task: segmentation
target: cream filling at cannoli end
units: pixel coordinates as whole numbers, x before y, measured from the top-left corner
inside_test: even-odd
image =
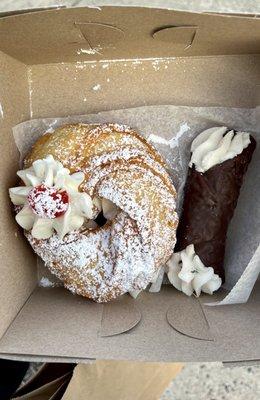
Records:
[[[238,132],[236,133],[232,130],[228,131],[227,127],[214,127],[201,132],[193,141],[191,147],[191,159],[189,165],[191,168],[194,164],[196,170],[203,173],[212,167],[236,156],[241,153],[250,143],[250,134],[245,132]]]
[[[171,284],[177,289],[189,296],[193,294],[199,296],[202,292],[211,294],[220,288],[222,281],[220,277],[214,273],[213,267],[206,267],[202,262],[198,255],[196,255],[193,243],[181,251],[173,254],[166,265],[166,273]]]
[[[192,244],[181,251],[173,254],[166,264],[159,269],[149,288],[149,292],[159,292],[163,283],[165,274],[167,275],[169,281],[175,288],[189,296],[193,294],[198,297],[203,292],[211,295],[221,287],[222,281],[220,277],[214,273],[213,267],[206,267],[202,262],[198,255],[195,252],[194,245]],[[132,297],[136,298],[141,291],[133,291],[129,292]]]

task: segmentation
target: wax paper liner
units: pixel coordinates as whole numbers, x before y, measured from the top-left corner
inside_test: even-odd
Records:
[[[126,124],[136,129],[150,141],[164,157],[169,167],[169,171],[178,193],[178,212],[181,206],[184,185],[188,169],[191,142],[202,130],[215,126],[226,126],[237,130],[251,132],[259,144],[260,136],[260,125],[259,120],[260,108],[250,109],[214,107],[192,107],[165,105],[158,106],[147,106],[128,109],[107,111],[94,114],[70,116],[61,118],[47,118],[30,120],[19,124],[13,128],[14,139],[21,155],[21,167],[23,158],[37,139],[46,132],[51,132],[61,125],[78,122],[93,123],[116,122],[120,124]],[[209,305],[242,303],[247,301],[260,272],[260,208],[259,204],[260,194],[259,176],[260,172],[260,146],[258,145],[245,177],[238,203],[234,216],[229,227],[226,248],[225,263],[226,279],[225,288],[231,290],[224,300]],[[48,277],[51,286],[58,283]],[[48,281],[40,280],[47,286]],[[46,277],[42,271],[42,278]]]

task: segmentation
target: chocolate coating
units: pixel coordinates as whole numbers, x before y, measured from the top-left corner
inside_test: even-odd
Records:
[[[194,244],[195,251],[205,265],[209,267],[213,267],[216,274],[220,276],[224,282],[225,277],[223,264],[224,260],[226,236],[229,223],[234,213],[243,179],[251,159],[256,146],[254,138],[250,136],[251,143],[244,149],[242,153],[229,160],[214,166],[205,172],[201,173],[195,170],[194,166],[189,168],[188,175],[184,191],[184,200],[182,212],[177,233],[177,243],[175,251],[179,251],[185,249],[189,244]]]

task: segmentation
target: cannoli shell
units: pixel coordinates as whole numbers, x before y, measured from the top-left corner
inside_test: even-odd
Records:
[[[177,242],[175,251],[181,251],[189,245],[194,244],[195,251],[205,266],[213,267],[215,273],[221,276],[223,283],[225,279],[224,268],[225,243],[229,223],[234,213],[243,179],[251,159],[256,146],[254,138],[250,135],[250,144],[238,155],[231,159],[225,161],[212,167],[204,173],[196,171],[194,165],[189,170],[184,192],[184,199],[182,212],[177,232]]]

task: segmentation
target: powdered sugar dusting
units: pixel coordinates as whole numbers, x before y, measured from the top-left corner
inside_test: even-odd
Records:
[[[41,218],[53,219],[64,214],[67,210],[69,201],[68,199],[68,195],[65,191],[61,192],[57,191],[54,187],[48,187],[44,185],[40,185],[35,187],[29,192],[28,199],[29,204],[33,212]]]
[[[126,212],[130,217],[136,221],[142,240],[144,246],[154,259],[157,266],[162,265],[172,253],[173,249],[172,244],[175,240],[175,230],[177,223],[177,217],[175,211],[175,196],[169,192],[160,178],[156,176],[150,170],[137,166],[135,166],[127,171],[122,170],[118,170],[106,176],[102,181],[98,190],[99,195],[108,199]]]
[[[93,194],[96,185],[100,180],[108,174],[118,169],[122,169],[129,170],[137,164],[141,164],[149,168],[153,169],[154,172],[162,177],[169,190],[172,190],[172,183],[163,165],[150,156],[147,150],[141,148],[139,149],[130,145],[126,145],[123,147],[91,158],[90,157],[83,171],[87,174],[87,178],[85,188],[89,194]]]
[[[25,233],[30,243],[37,253],[44,261],[51,272],[64,282],[65,287],[75,293],[89,297],[99,302],[106,301],[130,290],[130,288],[140,289],[144,289],[153,276],[154,270],[154,262],[149,253],[144,253],[142,241],[135,223],[129,216],[122,212],[115,219],[111,224],[97,230],[85,232],[76,232],[69,234],[62,241],[56,234],[46,241],[37,241],[29,234]],[[130,264],[134,268],[129,268]]]
[[[127,126],[117,124],[89,125],[79,124],[59,128],[52,135],[47,143],[38,150],[52,155],[71,171],[83,171],[86,178],[82,187],[94,197],[107,199],[120,208],[114,219],[100,228],[90,229],[84,226],[61,239],[55,234],[47,240],[36,240],[30,233],[26,232],[27,238],[38,255],[43,259],[50,271],[63,281],[64,285],[73,292],[93,299],[99,302],[107,301],[129,291],[136,291],[145,289],[158,273],[158,269],[168,260],[174,248],[177,217],[175,210],[176,193],[165,169],[165,163],[159,154],[140,136]],[[31,162],[37,153],[37,146],[31,156]]]
[[[42,277],[39,283],[39,286],[42,287],[54,287],[55,285],[55,283],[50,281],[47,277]]]

